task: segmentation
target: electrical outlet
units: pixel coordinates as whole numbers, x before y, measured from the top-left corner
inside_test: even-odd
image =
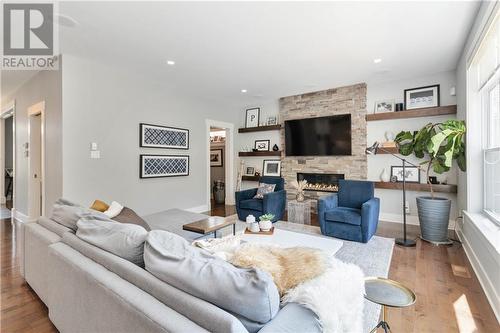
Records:
[[[407,200],[405,203],[405,210],[406,214],[410,214],[410,208],[409,203]]]
[[[91,151],[90,157],[92,158],[90,159],[100,159],[100,151]]]

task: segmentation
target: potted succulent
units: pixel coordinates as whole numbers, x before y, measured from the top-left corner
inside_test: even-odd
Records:
[[[460,120],[448,120],[441,123],[430,123],[426,125],[421,129],[412,133],[408,131],[403,131],[398,134],[395,139],[399,149],[399,153],[407,157],[412,154],[418,158],[426,158],[420,165],[425,172],[427,183],[429,184],[431,195],[417,197],[417,206],[421,232],[421,238],[436,244],[443,243],[448,243],[448,227],[451,203],[451,200],[447,198],[434,196],[433,185],[429,180],[429,173],[431,169],[438,174],[442,174],[450,170],[454,159],[461,171],[466,171],[465,152],[466,147],[465,140],[466,129],[465,122]]]
[[[261,215],[259,218],[259,226],[262,231],[269,231],[272,227],[273,226],[272,221],[274,219],[274,215],[269,213],[267,214]]]

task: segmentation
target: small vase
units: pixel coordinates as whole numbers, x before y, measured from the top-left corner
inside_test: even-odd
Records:
[[[299,192],[296,194],[296,198],[297,202],[303,202],[305,199],[303,192]]]
[[[388,182],[390,181],[390,177],[389,173],[388,173],[386,168],[385,167],[380,175],[380,178],[382,182]]]

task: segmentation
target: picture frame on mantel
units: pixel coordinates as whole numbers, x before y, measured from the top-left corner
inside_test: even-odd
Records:
[[[246,115],[245,128],[250,128],[257,127],[259,126],[260,116],[260,108],[256,107],[258,108],[251,108],[246,110]]]

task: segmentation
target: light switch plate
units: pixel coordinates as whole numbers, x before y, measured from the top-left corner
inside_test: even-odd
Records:
[[[98,150],[98,146],[96,142],[92,142],[91,145],[91,151],[96,151]]]
[[[94,151],[91,151],[90,157],[92,158],[90,159],[100,159],[100,151],[96,151],[98,150]]]

